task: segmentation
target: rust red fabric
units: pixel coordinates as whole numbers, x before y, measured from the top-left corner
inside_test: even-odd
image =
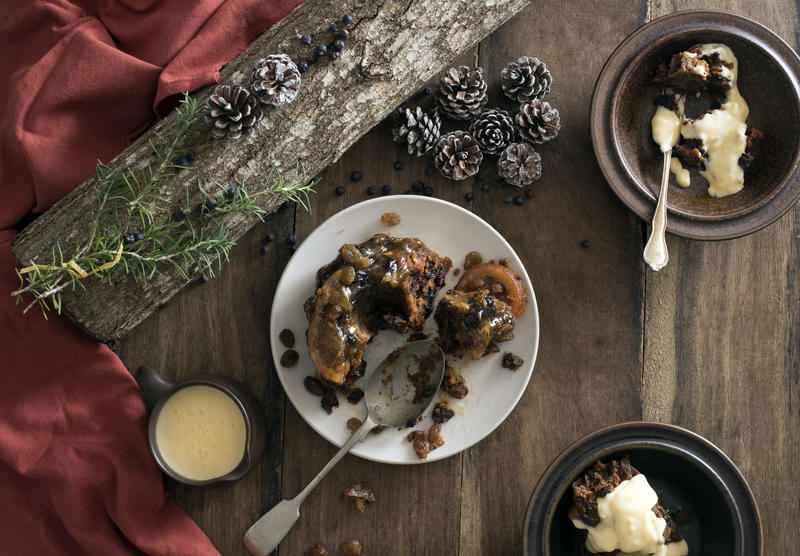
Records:
[[[1,554],[217,554],[216,550],[195,524],[163,491],[161,475],[149,454],[145,439],[146,414],[134,380],[113,351],[87,337],[64,318],[53,315],[46,321],[37,308],[25,315],[9,294],[20,284],[9,246],[21,223],[42,212],[91,175],[98,159],[108,161],[173,105],[177,94],[218,80],[219,69],[255,38],[296,6],[301,0],[24,0],[0,0],[0,275],[0,502],[4,509],[0,525]]]

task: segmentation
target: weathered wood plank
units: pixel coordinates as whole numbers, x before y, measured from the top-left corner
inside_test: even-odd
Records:
[[[219,276],[204,284],[196,283],[183,290],[166,306],[155,313],[118,343],[116,350],[129,370],[133,371],[143,364],[149,364],[170,380],[180,380],[204,373],[215,373],[234,378],[246,384],[264,405],[268,426],[267,448],[259,465],[241,481],[225,486],[206,488],[189,487],[167,480],[167,489],[209,537],[222,554],[246,554],[241,540],[245,530],[264,510],[280,500],[284,395],[273,366],[269,343],[269,315],[274,289],[289,255],[287,243],[276,240],[267,256],[259,252],[263,239],[269,231],[281,239],[291,232],[294,218],[293,210],[283,210],[273,215],[250,231],[232,251],[231,260]]]
[[[605,425],[639,418],[642,345],[643,278],[640,260],[641,236],[639,223],[612,195],[596,166],[589,137],[588,114],[593,84],[606,58],[619,41],[644,21],[646,2],[615,1],[602,3],[538,2],[480,44],[480,64],[487,69],[493,102],[503,98],[499,85],[499,69],[519,55],[536,56],[545,61],[553,76],[552,94],[547,98],[562,114],[562,128],[557,139],[538,147],[544,166],[543,178],[532,186],[535,196],[521,207],[505,204],[502,197],[515,189],[483,191],[476,187],[476,212],[501,232],[521,256],[533,282],[540,308],[541,326],[540,352],[531,382],[517,408],[496,432],[464,454],[463,471],[460,555],[520,554],[523,519],[530,494],[544,469],[561,450],[584,434]],[[591,241],[588,250],[580,247],[583,239]]]
[[[302,89],[292,104],[266,111],[260,132],[235,144],[209,140],[197,148],[198,179],[203,183],[234,184],[243,179],[252,184],[266,177],[271,167],[289,172],[301,159],[311,176],[339,158],[354,142],[440,69],[530,3],[530,0],[508,0],[501,2],[462,0],[456,8],[445,2],[387,0],[382,2],[307,0],[253,43],[222,70],[221,82],[247,85],[253,63],[267,53],[286,52],[299,61],[309,56],[309,47],[302,47],[296,37],[307,32],[324,36],[327,25],[348,11],[355,18],[347,48],[336,63],[318,63],[305,74]],[[89,278],[84,289],[64,294],[64,312],[96,338],[106,342],[121,337],[188,283],[173,269],[166,269],[165,274],[144,285],[134,284],[124,275],[110,285]],[[18,235],[12,248],[18,261],[47,261],[56,240],[69,247],[83,238],[90,213],[95,206],[94,179],[89,179]],[[167,128],[173,118],[169,116],[109,163],[112,168],[145,163],[153,156],[146,140]],[[179,173],[164,186],[164,195],[182,205],[185,175]],[[253,225],[253,219],[237,215],[228,216],[233,238],[238,238]],[[275,210],[281,199],[264,200],[264,209]],[[198,101],[205,102],[209,89],[197,93]],[[199,191],[192,197],[195,204],[200,198]]]
[[[796,208],[770,227],[747,237],[720,243],[701,243],[668,236],[671,263],[659,273],[646,273],[647,309],[643,387],[643,417],[647,419],[670,422],[693,429],[721,447],[740,468],[754,491],[761,513],[765,541],[764,554],[795,554],[800,537],[796,516],[800,510],[800,501],[786,485],[796,484],[800,478],[795,462],[800,458],[800,424],[798,420],[800,369],[800,265],[800,211]],[[681,1],[652,3],[650,14],[654,18],[679,9],[701,8],[728,11],[750,17],[772,29],[797,48],[798,4],[790,0],[778,0],[767,3],[736,1]]]

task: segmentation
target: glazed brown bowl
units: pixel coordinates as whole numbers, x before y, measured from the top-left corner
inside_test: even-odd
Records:
[[[800,59],[782,39],[765,27],[751,20],[730,14],[707,11],[690,11],[671,14],[644,25],[623,41],[608,60],[596,83],[591,110],[591,134],[598,163],[611,188],[626,205],[644,220],[650,221],[656,204],[662,169],[662,155],[651,137],[650,121],[655,109],[654,100],[661,90],[651,82],[659,64],[669,60],[673,54],[701,43],[718,42],[730,46],[739,61],[739,88],[750,109],[748,124],[763,132],[764,137],[754,143],[752,164],[745,170],[745,187],[739,193],[722,198],[712,198],[707,193],[708,185],[696,169],[691,169],[691,185],[685,189],[677,185],[671,175],[667,207],[667,232],[694,239],[727,239],[748,234],[769,225],[791,208],[800,195]],[[690,96],[687,100],[687,116],[698,115],[708,106]]]
[[[643,473],[659,497],[659,502],[669,511],[679,511],[677,528],[689,545],[690,554],[709,556],[763,556],[761,521],[756,502],[743,476],[727,456],[713,444],[696,434],[680,427],[658,423],[630,422],[601,429],[583,438],[565,450],[545,472],[536,487],[530,500],[524,523],[523,543],[525,556],[584,556],[584,535],[573,526],[567,514],[572,502],[571,483],[587,471],[599,458],[605,461],[628,455],[633,466]]]

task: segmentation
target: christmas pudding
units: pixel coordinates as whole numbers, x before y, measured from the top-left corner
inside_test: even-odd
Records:
[[[476,359],[497,350],[496,344],[513,339],[513,331],[517,318],[523,315],[527,301],[527,293],[518,276],[508,268],[506,260],[499,263],[492,261],[469,266],[454,289],[446,294],[438,304],[434,317],[439,328],[439,342],[444,352],[451,355]]]
[[[590,470],[572,483],[573,503],[567,514],[575,527],[586,532],[586,549],[592,553],[621,553],[649,554],[659,556],[685,556],[688,552],[688,546],[677,531],[670,515],[658,502],[658,496],[641,473],[631,465],[627,456],[605,463],[598,460]]]
[[[320,268],[316,277],[316,291],[306,302],[304,307],[309,323],[306,335],[310,358],[319,376],[324,380],[342,387],[346,391],[352,390],[355,383],[364,373],[363,351],[370,340],[380,329],[392,329],[400,332],[419,331],[432,311],[434,298],[444,285],[446,277],[452,265],[450,259],[438,255],[418,239],[393,237],[386,234],[378,234],[358,245],[346,244],[342,246],[336,259]]]
[[[495,344],[513,339],[513,330],[515,323],[515,317],[507,304],[490,294],[489,290],[465,291],[453,290],[448,292],[437,305],[434,317],[439,328],[439,343],[445,353],[460,357],[466,357],[475,360],[492,351],[497,351]]]

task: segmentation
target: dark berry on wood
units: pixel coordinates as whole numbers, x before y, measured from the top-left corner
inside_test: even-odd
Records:
[[[381,190],[383,194],[389,194],[391,191],[391,186],[387,184],[386,184],[382,186]]]
[[[200,281],[201,283],[205,283],[209,281],[209,277],[207,274],[203,273],[200,277]]]
[[[295,245],[291,245],[290,244],[289,249],[290,254],[292,254],[297,250],[297,246]]]
[[[425,186],[423,192],[425,196],[432,196],[434,195],[434,191],[432,187],[430,186]]]
[[[337,51],[333,50],[329,52],[329,56],[330,60],[336,60],[340,57],[340,53]]]
[[[301,73],[305,73],[308,69],[309,67],[307,62],[303,61],[302,61],[297,64],[298,70]]]
[[[275,237],[274,233],[269,232],[269,233],[266,234],[265,239],[266,242],[270,242],[274,241]]]
[[[281,210],[290,208],[292,203],[290,202],[292,201],[287,200],[282,203],[280,207]]]
[[[238,188],[236,187],[229,187],[226,193],[227,198],[231,200],[235,200],[239,198],[240,196],[240,192]]]
[[[341,29],[335,34],[336,38],[340,39],[345,40],[349,38],[349,32],[345,29]]]
[[[334,32],[338,31],[338,24],[334,22],[333,22],[329,24],[329,27],[330,31]]]
[[[144,234],[140,232],[138,233],[136,233],[135,238],[136,241],[142,241],[144,238]]]
[[[187,215],[184,209],[179,209],[173,213],[173,220],[177,221],[181,221],[185,220],[187,216]]]
[[[343,195],[345,192],[345,188],[342,186],[337,186],[335,189],[335,194],[338,195]]]
[[[342,22],[346,25],[352,24],[354,21],[353,17],[349,14],[345,14],[342,18]]]
[[[289,245],[293,245],[297,243],[297,238],[295,234],[289,234],[286,240]]]
[[[187,167],[191,164],[185,156],[181,156],[175,161],[175,165],[179,167]]]
[[[524,202],[524,196],[522,195],[516,195],[513,200],[516,205],[522,205]]]
[[[262,254],[266,254],[269,253],[270,249],[269,245],[265,245],[267,244],[261,246],[261,252]]]
[[[434,174],[436,170],[435,166],[429,166],[431,165],[427,166],[426,166],[424,170],[424,173],[429,176]]]
[[[484,181],[485,177],[485,175],[484,174],[479,172],[480,173],[477,173],[475,177],[476,181],[480,182]]]
[[[339,52],[344,49],[345,45],[344,41],[338,39],[333,42],[332,47],[333,50]]]
[[[370,186],[366,189],[366,192],[368,195],[372,195],[376,192],[375,187],[371,186]]]
[[[430,95],[432,92],[431,88],[429,87],[425,87],[423,91],[424,95]]]
[[[307,34],[303,34],[300,38],[300,43],[304,45],[310,45],[312,41],[311,35]]]
[[[351,180],[355,182],[360,181],[362,178],[362,174],[358,171],[353,171],[351,174]]]
[[[412,184],[412,190],[416,193],[422,193],[424,190],[424,183],[421,181],[417,181]]]
[[[472,192],[469,192],[465,193],[464,197],[466,201],[470,202],[473,200],[474,196]]]
[[[204,205],[204,212],[210,212],[214,210],[216,208],[218,203],[216,199],[212,197],[212,198],[207,199]]]
[[[580,245],[582,248],[587,249],[590,247],[590,243],[588,239],[585,239],[581,241]]]
[[[399,161],[395,161],[393,165],[393,168],[398,171],[403,169],[403,162],[398,160]]]
[[[186,153],[185,153],[184,157],[190,162],[194,161],[196,157],[196,151],[192,150],[191,150]]]
[[[315,52],[315,56],[319,58],[327,54],[328,48],[324,45],[321,44],[316,47]]]
[[[509,196],[505,196],[503,200],[505,204],[506,203],[509,204],[511,203],[513,199],[512,196],[508,195]]]

